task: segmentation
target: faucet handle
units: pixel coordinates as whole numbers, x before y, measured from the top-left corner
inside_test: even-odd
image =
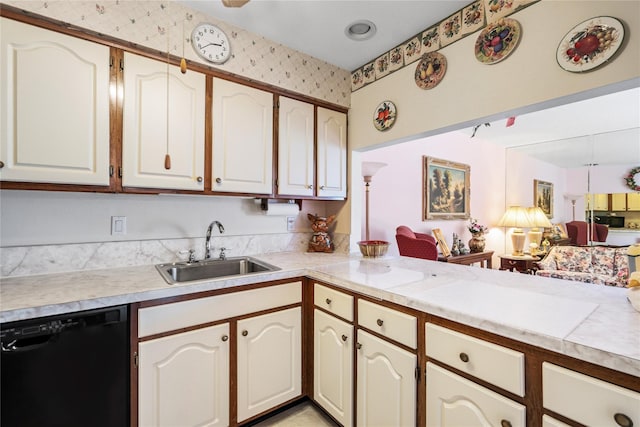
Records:
[[[189,249],[187,250],[182,250],[177,253],[180,255],[184,255],[188,254],[188,261],[186,262],[192,263],[196,261],[195,254],[195,250],[193,249]]]
[[[226,259],[226,255],[225,251],[228,249],[224,247],[221,247],[220,250],[219,258],[220,260],[224,260]]]

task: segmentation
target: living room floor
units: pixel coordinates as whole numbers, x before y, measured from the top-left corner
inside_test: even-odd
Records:
[[[310,402],[303,402],[287,410],[277,414],[259,423],[254,425],[254,427],[338,427],[338,425],[330,419]]]

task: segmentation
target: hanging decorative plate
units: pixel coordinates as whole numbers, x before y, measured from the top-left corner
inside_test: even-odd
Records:
[[[380,131],[384,131],[389,129],[394,125],[397,114],[396,106],[393,102],[389,101],[384,101],[378,105],[374,113],[373,120],[375,128]]]
[[[521,26],[517,20],[509,18],[503,18],[493,23],[489,24],[482,30],[477,39],[475,45],[475,54],[478,61],[485,64],[493,64],[501,61],[509,56],[513,51],[517,45],[521,34]]]
[[[621,46],[624,38],[624,28],[621,22],[615,18],[604,16],[592,18],[579,24],[567,33],[558,46],[556,57],[560,67],[567,71],[574,72],[582,72],[591,70],[606,63],[618,50]]]
[[[447,63],[446,58],[438,52],[430,52],[423,55],[421,60],[419,61],[415,71],[415,81],[418,87],[422,89],[430,89],[438,85],[446,73]]]

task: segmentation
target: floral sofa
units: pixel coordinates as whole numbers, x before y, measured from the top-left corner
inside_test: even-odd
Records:
[[[537,263],[538,267],[535,275],[557,278],[626,288],[629,274],[629,266],[627,252],[627,247],[583,246],[553,246],[546,257]]]

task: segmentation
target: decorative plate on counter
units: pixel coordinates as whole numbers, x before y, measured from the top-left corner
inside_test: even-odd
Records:
[[[438,52],[430,52],[423,55],[421,60],[418,63],[415,72],[415,81],[418,87],[422,89],[430,89],[438,85],[446,73],[447,63],[446,58]]]
[[[567,33],[560,43],[557,50],[557,61],[562,69],[572,72],[582,72],[591,70],[606,63],[618,50],[622,44],[624,37],[624,28],[621,22],[615,18],[603,16],[590,19],[579,24]]]
[[[501,61],[509,56],[513,51],[517,45],[521,35],[521,26],[517,20],[509,18],[503,18],[494,23],[488,24],[481,32],[476,41],[475,48],[475,54],[478,61],[485,64],[493,64]]]
[[[396,106],[393,102],[389,101],[384,101],[379,104],[374,113],[373,121],[376,129],[380,131],[384,131],[389,129],[394,125],[397,114]]]

